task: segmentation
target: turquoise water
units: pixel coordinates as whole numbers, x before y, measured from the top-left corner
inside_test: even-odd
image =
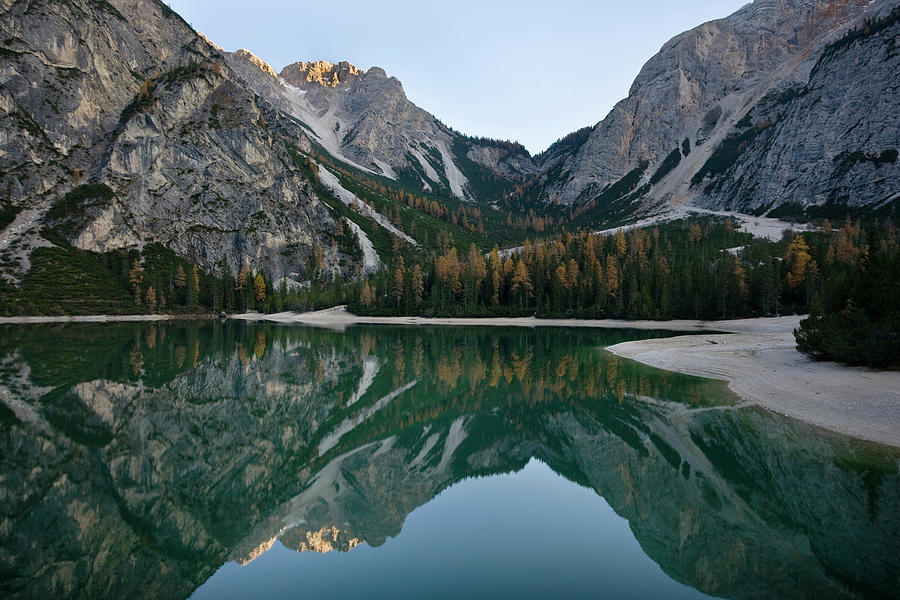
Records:
[[[402,533],[376,549],[365,545],[346,553],[309,554],[298,561],[296,552],[280,544],[244,567],[229,562],[194,594],[194,598],[288,597],[299,594],[317,597],[350,597],[362,595],[379,598],[412,597],[496,597],[545,598],[550,597],[693,598],[706,596],[668,577],[643,551],[628,526],[594,491],[571,483],[534,458],[519,472],[461,481],[407,516]]]
[[[7,597],[133,598],[444,597],[592,598],[785,597],[894,597],[900,581],[900,485],[898,452],[834,436],[761,411],[734,407],[735,400],[722,383],[651,369],[606,353],[605,345],[664,333],[538,329],[352,327],[343,332],[285,326],[232,323],[173,323],[0,327],[0,592]]]

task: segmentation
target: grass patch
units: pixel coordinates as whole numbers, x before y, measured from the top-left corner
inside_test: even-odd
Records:
[[[31,255],[31,268],[18,288],[5,281],[0,281],[0,313],[10,315],[46,314],[51,315],[74,314],[125,314],[142,312],[135,304],[126,283],[100,261],[97,254],[78,250],[70,247],[37,248]]]

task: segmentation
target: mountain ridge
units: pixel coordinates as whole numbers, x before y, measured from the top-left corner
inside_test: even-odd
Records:
[[[245,262],[276,277],[306,278],[306,261],[317,246],[322,248],[327,264],[337,272],[342,255],[331,244],[338,225],[291,163],[287,149],[275,140],[285,134],[301,144],[305,133],[239,84],[218,51],[163,4],[134,2],[96,3],[79,0],[66,4],[43,0],[24,7],[14,2],[0,26],[13,46],[5,56],[4,101],[20,108],[3,113],[4,126],[14,134],[5,141],[1,183],[11,197],[6,201],[26,205],[33,213],[27,222],[13,223],[23,234],[3,245],[27,257],[34,248],[46,245],[41,232],[47,224],[72,230],[67,240],[79,249],[101,252],[159,242],[208,270],[237,272]],[[104,186],[108,192],[86,196],[86,183]],[[65,87],[59,84],[61,70],[68,74]],[[20,28],[19,23],[36,23],[41,26]],[[22,274],[5,274],[13,282]]]
[[[568,175],[548,184],[544,198],[556,194],[564,203],[583,204],[645,162],[640,185],[646,184],[663,165],[665,158],[688,140],[690,148],[718,146],[736,125],[770,92],[807,83],[809,75],[827,44],[869,17],[884,16],[897,2],[867,2],[792,0],[788,2],[757,0],[730,16],[703,24],[671,39],[644,66],[632,85],[628,97],[615,106],[606,118],[596,125],[586,143],[564,161]],[[723,208],[724,202],[691,189],[690,180],[703,166],[697,153],[682,166],[678,182],[671,175],[660,189],[648,191],[643,205],[692,202],[708,208]],[[880,90],[876,85],[867,90],[870,95]],[[758,208],[739,204],[731,209]],[[834,127],[853,126],[839,122]]]
[[[462,137],[470,142],[458,158],[468,160],[515,185],[528,181],[540,190],[537,196],[545,204],[552,200],[566,205],[583,206],[635,169],[641,169],[639,204],[646,213],[671,203],[752,212],[779,207],[742,192],[742,201],[725,201],[708,186],[698,187],[695,177],[718,147],[740,133],[735,127],[771,97],[809,83],[809,77],[828,45],[854,27],[864,27],[867,19],[886,18],[898,2],[890,0],[864,2],[860,0],[794,1],[757,0],[727,17],[707,22],[672,38],[644,65],[625,98],[596,126],[571,133],[535,156],[525,151],[500,156],[490,145],[479,145],[476,138]],[[372,139],[379,127],[372,125],[367,133],[372,156],[379,155],[378,165],[356,147],[353,155],[366,167],[396,179],[394,166],[420,168],[422,188],[428,190],[440,171],[416,148],[406,149],[409,161],[396,160],[401,146],[374,149]],[[859,174],[853,184],[859,194],[850,205],[860,205],[881,201],[888,195],[863,186]],[[497,201],[467,192],[467,180],[459,179],[451,193],[461,198]],[[832,192],[813,192],[813,199],[800,202],[816,206],[842,196]],[[811,189],[803,186],[784,200],[792,204]],[[820,83],[821,94],[829,94],[829,86],[846,85],[837,80]],[[706,84],[696,73],[701,70],[717,69]],[[886,145],[898,133],[893,122],[884,135]],[[390,130],[395,121],[381,114],[381,119]],[[852,154],[855,149],[840,148],[833,154]],[[834,127],[851,127],[854,123],[838,122]],[[843,182],[829,181],[832,191]],[[674,149],[686,148],[676,160]],[[690,148],[699,151],[689,159]],[[888,108],[879,113],[892,117]],[[382,168],[393,160],[390,170]],[[874,84],[865,93],[878,89]],[[639,117],[652,112],[655,117]],[[786,157],[798,163],[799,157]]]
[[[0,277],[15,286],[29,270],[32,253],[58,244],[42,234],[49,227],[75,248],[100,253],[161,244],[211,273],[235,274],[245,266],[293,286],[324,273],[331,277],[359,276],[359,245],[382,229],[363,218],[357,240],[346,233],[340,202],[320,186],[311,165],[334,159],[353,171],[344,173],[378,198],[390,197],[453,224],[484,230],[466,211],[500,222],[493,230],[542,232],[548,223],[562,229],[580,215],[600,214],[590,223],[617,224],[682,205],[751,213],[808,215],[895,203],[900,127],[896,81],[900,67],[894,47],[899,32],[897,0],[757,0],[728,17],[700,25],[669,40],[640,71],[628,95],[598,125],[570,133],[534,157],[521,144],[462,135],[408,99],[400,81],[378,66],[363,71],[346,61],[296,62],[278,72],[250,51],[224,52],[162,3],[37,0],[28,4],[4,0],[0,118],[7,133],[2,142],[0,188],[5,190],[0,248],[5,264]],[[424,196],[427,202],[403,200],[409,194]]]

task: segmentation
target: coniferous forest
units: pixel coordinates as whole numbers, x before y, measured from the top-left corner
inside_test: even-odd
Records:
[[[714,319],[806,313],[823,298],[833,298],[827,306],[840,305],[840,295],[834,291],[857,277],[871,256],[897,254],[896,226],[889,222],[864,225],[847,221],[842,227],[833,227],[826,219],[820,232],[788,233],[778,242],[757,239],[736,230],[729,220],[704,219],[683,220],[650,228],[619,231],[612,235],[566,234],[553,239],[532,243],[527,241],[519,251],[500,254],[496,248],[485,255],[472,245],[464,255],[455,247],[421,258],[399,254],[388,269],[359,283],[350,303],[351,310],[364,314],[409,314],[455,316],[495,316],[532,315],[555,317],[651,319],[689,318]]]
[[[795,234],[787,231],[779,242],[759,239],[737,230],[731,220],[705,216],[604,235],[566,233],[524,244],[514,250],[485,250],[470,242],[468,248],[445,235],[432,248],[419,248],[395,242],[391,258],[376,274],[345,281],[323,271],[315,273],[309,285],[289,288],[245,267],[238,274],[213,275],[153,244],[140,251],[94,254],[63,247],[38,253],[33,271],[44,279],[31,282],[36,292],[31,297],[0,292],[0,309],[7,314],[58,314],[102,309],[113,313],[312,310],[343,303],[358,314],[444,316],[522,316],[645,319],[715,319],[807,313],[821,315],[869,303],[875,298],[892,298],[889,288],[897,269],[897,228],[890,221],[850,222],[835,227],[826,220],[818,231]],[[82,286],[69,297],[40,296],[40,282],[65,277],[64,267],[80,256],[85,264],[93,257],[92,269],[82,268]]]
[[[315,310],[341,304],[361,315],[486,316],[536,316],[548,318],[687,319],[721,319],[810,313],[797,332],[798,348],[814,358],[891,368],[900,368],[900,310],[895,300],[900,294],[900,247],[892,220],[845,221],[837,226],[824,219],[814,232],[785,232],[780,241],[761,240],[738,230],[729,218],[703,216],[607,234],[559,232],[505,251],[476,244],[469,235],[452,235],[440,227],[428,246],[413,246],[391,237],[381,241],[384,262],[376,274],[339,278],[311,257],[309,265],[310,281],[302,287],[274,281],[245,264],[239,272],[209,273],[155,243],[140,250],[94,253],[77,250],[49,231],[45,233],[57,246],[36,250],[31,271],[21,289],[0,281],[0,311],[4,314],[82,314],[268,312]],[[406,224],[397,216],[398,228]]]
[[[818,360],[834,360],[845,363],[900,370],[900,254],[894,230],[880,231],[874,227],[865,252],[860,252],[850,267],[835,273],[834,278],[823,285],[810,307],[810,315],[795,332],[798,350]]]

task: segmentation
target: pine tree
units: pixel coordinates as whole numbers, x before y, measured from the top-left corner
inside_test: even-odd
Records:
[[[616,298],[619,291],[619,282],[618,269],[615,258],[611,255],[608,255],[607,258],[605,271],[606,283],[606,295],[612,298]]]
[[[143,280],[143,269],[138,259],[135,259],[129,272],[129,278],[135,297],[135,305],[141,305],[141,284]]]
[[[787,281],[790,289],[795,289],[806,280],[806,271],[811,259],[809,252],[809,247],[805,241],[803,235],[798,235],[794,237],[789,246],[786,258],[789,271],[787,275]]]
[[[239,311],[243,311],[247,310],[248,302],[248,296],[251,277],[251,270],[248,262],[244,262],[239,273],[235,284],[236,298],[236,305]]]
[[[534,287],[529,276],[524,260],[520,260],[516,265],[512,281],[511,289],[514,295],[518,294],[520,301],[520,307],[524,308],[528,305],[528,301],[533,293]]]
[[[491,251],[489,256],[489,260],[491,276],[491,304],[495,305],[499,304],[499,299],[501,280],[501,269],[498,248],[496,244]]]
[[[404,258],[400,256],[397,262],[397,266],[394,273],[393,282],[393,293],[397,308],[399,308],[404,296],[405,270]]]
[[[461,269],[456,248],[452,247],[448,252],[438,258],[436,266],[436,275],[441,282],[444,288],[449,293],[449,297],[444,300],[452,301],[459,292],[461,287],[460,276]]]
[[[149,286],[147,290],[146,297],[146,301],[151,313],[155,313],[157,306],[157,298],[155,290],[153,286]]]
[[[423,272],[420,266],[416,263],[412,273],[411,288],[413,296],[414,305],[417,307],[421,304],[424,292],[424,279]]]
[[[242,290],[246,288],[249,282],[251,271],[248,263],[244,262],[238,276],[235,288],[238,290]]]
[[[364,280],[360,293],[360,304],[366,308],[371,307],[374,302],[374,293],[372,289],[369,285],[368,280]]]
[[[615,239],[616,255],[621,258],[626,254],[627,250],[627,244],[625,236],[623,231],[619,229],[616,234]]]
[[[199,299],[199,269],[197,265],[193,265],[188,290],[188,305],[190,311],[195,311],[198,305]]]
[[[468,252],[463,273],[464,285],[464,292],[465,308],[468,310],[477,299],[481,285],[487,274],[486,264],[481,252],[477,248],[473,242]]]
[[[254,278],[253,289],[253,294],[256,301],[259,304],[263,303],[266,298],[266,283],[262,273],[258,272]]]

